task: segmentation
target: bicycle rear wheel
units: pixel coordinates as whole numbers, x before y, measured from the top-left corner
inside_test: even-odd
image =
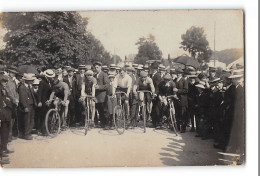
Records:
[[[115,128],[120,135],[124,133],[125,129],[125,113],[123,107],[122,109],[120,105],[117,105],[114,109],[113,115],[113,119],[115,127]]]
[[[147,108],[146,110],[146,105],[144,104],[142,108],[144,109],[142,109],[143,113],[142,112],[143,119],[143,123],[144,133],[146,133],[146,121],[147,117],[146,116],[147,112],[146,114]]]
[[[61,123],[60,116],[57,110],[55,109],[50,109],[47,113],[45,117],[45,123],[46,131],[49,136],[53,137],[57,136],[58,133],[60,133],[60,129]]]

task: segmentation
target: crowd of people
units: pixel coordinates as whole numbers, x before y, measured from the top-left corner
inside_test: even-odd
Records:
[[[64,68],[52,69],[46,69],[38,74],[28,73],[22,73],[14,66],[5,67],[3,62],[0,68],[0,116],[1,124],[0,128],[1,138],[0,153],[2,165],[9,162],[6,158],[8,154],[14,152],[8,149],[8,142],[20,138],[27,140],[33,140],[32,133],[34,128],[36,134],[46,136],[45,119],[46,114],[54,97],[58,97],[65,108],[64,119],[62,119],[62,129],[79,125],[84,125],[84,104],[86,95],[90,95],[93,97],[90,104],[91,112],[91,127],[96,128],[112,129],[112,121],[113,107],[115,106],[116,92],[121,91],[126,92],[122,97],[122,101],[125,105],[127,117],[127,128],[134,126],[133,121],[136,120],[138,112],[137,106],[140,100],[147,100],[148,119],[151,123],[151,127],[160,128],[166,123],[169,116],[169,104],[166,97],[173,94],[172,99],[174,103],[174,113],[176,120],[178,132],[185,133],[188,128],[190,132],[196,132],[195,136],[199,137],[203,140],[210,139],[214,139],[215,143],[213,147],[235,153],[244,153],[244,71],[243,67],[234,67],[229,70],[222,70],[220,71],[213,67],[208,67],[201,69],[185,66],[185,68],[178,67],[167,68],[158,62],[154,62],[151,64],[126,64],[123,66],[112,64],[108,66],[104,65],[100,62],[96,62],[91,65],[79,65],[77,69],[70,66],[64,66]],[[138,93],[143,90],[151,91],[151,93]]]

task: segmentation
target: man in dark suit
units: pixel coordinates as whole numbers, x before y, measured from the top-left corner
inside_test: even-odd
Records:
[[[100,62],[96,62],[95,64],[94,62],[95,73],[95,77],[97,80],[97,85],[95,85],[95,89],[96,91],[95,96],[96,94],[96,108],[99,113],[100,123],[101,121],[101,127],[105,127],[107,120],[107,106],[105,101],[106,99],[106,91],[109,85],[109,79],[106,73],[104,73],[101,69],[102,63]]]
[[[85,76],[86,69],[87,69],[85,65],[79,65],[78,69],[79,71],[79,73],[75,75],[76,80],[75,87],[75,122],[78,123],[83,123],[84,115],[81,113],[85,110],[84,109],[83,105],[79,101],[81,94],[82,84],[85,84],[86,77]]]
[[[41,78],[41,80],[39,84],[37,95],[38,105],[37,105],[39,109],[39,116],[40,114],[39,121],[39,130],[41,131],[42,135],[48,135],[46,134],[45,123],[45,116],[47,112],[48,108],[47,104],[46,106],[46,102],[49,98],[51,93],[51,80],[55,75],[55,74],[51,69],[47,69],[49,70],[44,71],[43,75],[39,78]]]
[[[1,139],[0,148],[0,163],[3,164],[9,164],[9,161],[7,160],[2,160],[2,157],[7,156],[6,154],[14,152],[7,149],[8,139],[10,128],[12,112],[12,104],[11,99],[8,95],[6,91],[7,83],[9,78],[8,77],[8,76],[1,74],[0,77],[0,135]]]
[[[68,75],[63,78],[63,82],[67,83],[69,87],[70,91],[70,94],[68,98],[70,102],[69,105],[69,113],[68,111],[69,116],[69,118],[68,116],[69,122],[70,124],[75,122],[75,109],[76,93],[76,78],[74,76],[74,69],[72,68],[67,69]]]
[[[22,113],[22,117],[24,125],[24,133],[23,135],[24,139],[28,140],[32,140],[31,132],[34,124],[34,117],[35,113],[36,99],[34,96],[32,85],[34,78],[32,74],[27,74],[25,73],[23,78],[25,82],[20,86],[18,91],[19,93],[19,106]]]
[[[188,116],[187,112],[188,104],[188,96],[187,98],[188,90],[188,83],[187,78],[185,78],[183,77],[183,73],[184,73],[182,69],[178,68],[176,71],[177,74],[176,85],[177,90],[178,88],[177,95],[180,100],[181,101],[178,101],[176,110],[177,124],[178,129],[180,129],[183,134],[186,130]]]

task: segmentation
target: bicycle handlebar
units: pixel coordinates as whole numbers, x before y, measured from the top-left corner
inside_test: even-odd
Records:
[[[94,96],[88,95],[86,95],[82,97],[86,98],[96,98]]]
[[[120,91],[116,91],[115,94],[121,94],[128,95],[124,92]]]
[[[150,93],[152,95],[154,94],[150,91],[146,90],[140,90],[142,91],[137,91],[137,93],[143,92],[144,93]]]

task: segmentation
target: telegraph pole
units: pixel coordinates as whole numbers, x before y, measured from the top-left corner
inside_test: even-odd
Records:
[[[215,59],[216,61],[215,54],[215,42],[216,28],[216,22],[214,22],[214,68],[215,66],[215,61],[216,63]]]

